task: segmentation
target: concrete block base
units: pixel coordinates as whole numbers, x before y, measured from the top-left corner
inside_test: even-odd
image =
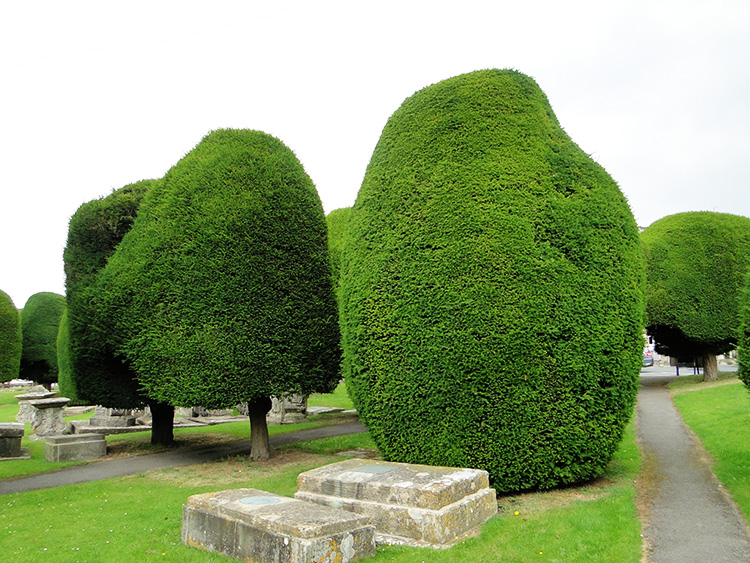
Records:
[[[389,543],[438,548],[445,548],[479,532],[482,525],[497,513],[496,492],[489,487],[487,471],[395,463],[358,459],[351,459],[342,462],[324,466],[298,475],[298,491],[295,498],[350,511],[367,517],[376,528],[376,540],[378,544]]]
[[[216,551],[233,558],[260,563],[346,563],[375,555],[374,528],[366,519],[351,513],[253,489],[236,489],[190,496],[183,510],[182,542],[205,551]]]
[[[74,434],[66,435],[50,436],[46,438],[45,445],[45,457],[48,461],[55,462],[95,459],[106,455],[106,437],[102,434]]]

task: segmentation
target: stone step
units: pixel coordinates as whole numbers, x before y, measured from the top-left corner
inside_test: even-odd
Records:
[[[190,496],[183,510],[182,542],[205,551],[215,551],[234,558],[257,562],[292,563],[335,562],[346,563],[375,555],[374,528],[363,517],[344,511],[254,489],[236,489]]]

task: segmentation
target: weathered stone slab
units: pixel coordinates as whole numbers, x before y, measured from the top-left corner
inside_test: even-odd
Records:
[[[350,511],[368,517],[376,527],[376,542],[381,543],[396,543],[437,548],[449,547],[468,536],[478,533],[480,526],[497,513],[496,493],[489,487],[488,472],[480,470],[438,467],[358,459],[352,459],[322,467],[299,474],[296,498]]]
[[[17,458],[22,456],[21,442],[25,429],[23,423],[0,423],[0,459],[5,458]]]
[[[183,510],[182,542],[207,551],[215,551],[234,558],[261,563],[346,563],[375,555],[374,528],[365,518],[351,513],[253,489],[236,489],[190,496]]]
[[[45,458],[51,462],[74,461],[79,460],[96,459],[106,455],[106,437],[102,434],[73,434],[69,435],[60,435],[47,437],[45,443]]]

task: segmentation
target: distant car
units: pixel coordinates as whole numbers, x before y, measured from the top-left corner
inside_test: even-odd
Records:
[[[654,361],[653,352],[650,350],[644,350],[642,360],[642,366],[645,367],[650,367],[654,365]]]

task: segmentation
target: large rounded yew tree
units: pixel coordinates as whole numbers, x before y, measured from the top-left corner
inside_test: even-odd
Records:
[[[609,175],[568,137],[560,126],[543,92],[532,79],[516,71],[484,70],[446,80],[415,93],[390,118],[375,149],[351,215],[341,268],[340,306],[345,358],[343,372],[358,410],[384,457],[389,460],[486,469],[500,491],[551,487],[594,477],[608,463],[633,412],[643,339],[643,269],[637,228],[625,198]]]

